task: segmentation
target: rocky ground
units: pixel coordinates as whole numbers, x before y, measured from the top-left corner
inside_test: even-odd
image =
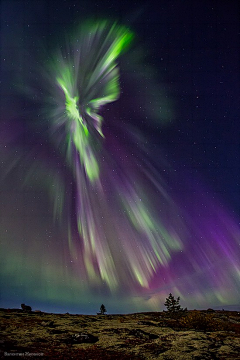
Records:
[[[54,314],[39,312],[29,312],[13,309],[0,309],[0,328],[1,332],[0,343],[0,357],[4,359],[20,358],[25,359],[33,358],[38,359],[60,359],[64,360],[73,359],[86,360],[117,359],[121,360],[130,359],[172,359],[183,360],[193,359],[197,360],[210,359],[240,359],[240,313],[227,311],[188,311],[182,318],[170,317],[165,312],[153,313],[141,313],[125,315],[86,315]]]

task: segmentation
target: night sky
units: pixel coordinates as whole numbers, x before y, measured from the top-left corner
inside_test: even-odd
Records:
[[[233,308],[240,311],[240,111],[240,53],[239,48],[240,26],[240,4],[238,0],[222,1],[125,1],[1,0],[1,7],[0,186],[0,306],[18,308],[22,302],[42,311],[96,314],[103,302],[109,313],[125,313],[141,311],[161,311],[166,297],[171,292],[181,298],[181,304],[191,309],[216,308]]]

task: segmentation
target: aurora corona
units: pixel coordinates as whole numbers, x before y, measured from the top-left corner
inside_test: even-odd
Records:
[[[118,59],[131,43],[134,37],[133,33],[125,27],[115,24],[111,25],[106,21],[85,24],[67,46],[67,52],[59,51],[52,66],[56,74],[56,85],[61,89],[65,99],[61,98],[61,94],[57,93],[60,98],[56,103],[60,104],[58,110],[55,109],[52,119],[53,126],[65,134],[58,146],[65,143],[68,162],[74,175],[76,194],[75,207],[78,236],[73,231],[69,224],[69,242],[70,250],[77,267],[83,260],[85,273],[91,284],[100,284],[103,280],[111,290],[116,289],[129,278],[129,288],[134,288],[136,284],[148,288],[150,279],[160,266],[167,266],[171,253],[182,249],[183,245],[179,235],[166,220],[158,219],[157,214],[158,209],[144,198],[144,190],[140,180],[136,181],[134,177],[147,178],[146,171],[139,170],[133,160],[127,171],[119,161],[115,180],[111,175],[112,170],[110,164],[103,163],[102,159],[110,156],[104,148],[104,136],[102,128],[103,117],[99,115],[99,110],[102,106],[117,100],[120,93]],[[149,180],[153,191],[158,192],[174,213],[174,205],[160,186],[154,185],[154,181]],[[80,257],[77,243],[83,244]],[[61,106],[64,101],[65,107]]]

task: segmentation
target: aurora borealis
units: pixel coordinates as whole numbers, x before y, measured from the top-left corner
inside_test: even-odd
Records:
[[[62,105],[64,101],[60,98],[57,102],[61,106],[54,113],[52,120],[53,124],[53,132],[62,131],[67,139],[66,152],[74,177],[74,201],[78,234],[72,234],[72,228],[69,224],[69,242],[71,254],[74,262],[78,268],[80,263],[85,265],[81,269],[81,273],[85,273],[89,284],[105,284],[112,291],[116,291],[122,283],[130,289],[140,286],[148,289],[150,280],[160,265],[167,265],[173,251],[183,249],[180,236],[165,219],[157,219],[157,213],[160,209],[154,207],[144,194],[144,188],[140,181],[145,180],[148,187],[153,187],[154,191],[174,213],[174,206],[161,186],[143,163],[143,170],[139,169],[140,163],[136,167],[133,161],[126,167],[126,163],[109,155],[109,150],[104,149],[104,142],[99,136],[104,137],[102,126],[103,118],[97,113],[100,107],[118,99],[120,91],[117,58],[133,38],[133,34],[127,29],[116,24],[111,25],[106,21],[93,23],[89,22],[81,27],[68,47],[68,53],[57,56],[53,68],[57,70],[57,83],[63,91],[65,97],[65,109]],[[103,155],[108,160],[106,164],[101,164]],[[124,151],[124,145],[120,145],[120,152]],[[76,243],[80,244],[80,256]],[[113,138],[112,133],[107,136]],[[71,217],[71,224],[75,219]],[[96,147],[97,142],[101,145]],[[115,165],[110,164],[114,161]]]
[[[83,2],[63,1],[49,5],[46,0],[33,2],[44,17],[36,17],[35,8],[26,1],[13,2],[19,9],[18,21],[5,0],[2,5],[3,37],[3,77],[0,134],[1,166],[1,206],[0,210],[1,246],[1,307],[17,307],[24,303],[43,310],[94,313],[104,304],[109,312],[131,312],[163,309],[164,300],[170,292],[181,297],[181,303],[190,308],[238,305],[240,298],[240,272],[239,143],[238,107],[235,99],[239,89],[234,81],[239,71],[236,66],[237,50],[234,42],[237,25],[235,14],[238,6],[234,0],[230,23],[225,13],[224,5],[204,6],[198,8],[197,2],[186,2],[185,9],[180,9],[175,1],[165,2],[151,9],[143,3],[130,9],[123,5],[99,12],[93,3],[87,9]],[[184,31],[181,37],[179,28]]]

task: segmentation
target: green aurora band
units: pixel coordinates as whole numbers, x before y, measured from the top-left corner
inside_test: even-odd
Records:
[[[73,85],[76,81],[76,74],[74,66],[65,65],[61,72],[61,76],[57,78],[57,82],[65,94],[65,98],[66,114],[70,124],[70,135],[68,140],[70,148],[73,143],[79,154],[80,161],[84,166],[87,176],[91,182],[99,178],[99,167],[90,145],[88,125],[86,121],[86,116],[93,121],[96,129],[103,138],[102,127],[102,118],[98,113],[99,108],[104,105],[118,99],[120,93],[119,82],[119,74],[116,61],[119,56],[126,50],[133,39],[133,33],[123,26],[118,26],[114,23],[111,27],[102,45],[109,42],[104,55],[102,57],[100,47],[100,54],[96,54],[99,59],[98,64],[91,74],[88,81],[87,86],[84,90],[84,94],[91,93],[95,86],[99,86],[101,82],[105,83],[103,90],[102,96],[89,100],[88,96],[81,99],[81,92],[79,95],[77,87]],[[108,27],[108,23],[104,21],[97,24],[92,25],[89,29],[90,36],[96,36],[100,33],[104,33],[106,27]],[[85,115],[80,113],[79,103],[84,104]]]

